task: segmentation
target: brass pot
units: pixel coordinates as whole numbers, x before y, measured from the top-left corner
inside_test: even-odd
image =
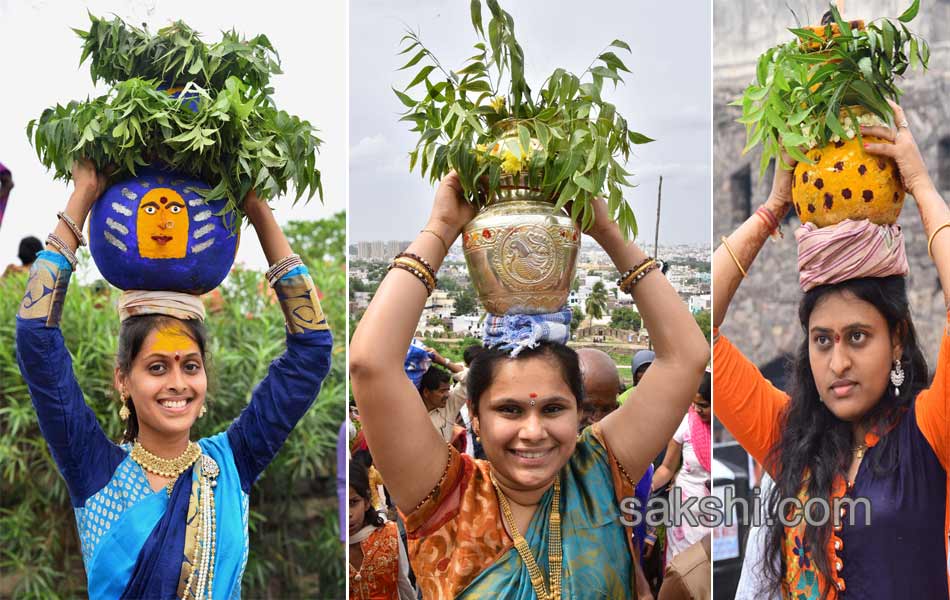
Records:
[[[581,236],[580,230],[567,214],[555,208],[554,200],[527,186],[526,177],[522,175],[502,178],[502,188],[463,230],[463,247],[471,280],[485,309],[492,314],[536,314],[556,312],[566,304],[574,277]]]
[[[811,222],[820,227],[834,225],[846,219],[858,220],[867,219],[879,225],[896,223],[905,198],[905,194],[896,164],[892,159],[868,154],[856,137],[851,139],[835,141],[821,148],[812,148],[806,154],[815,164],[799,162],[795,168],[792,189],[793,205],[802,223]],[[881,143],[886,141],[870,136],[863,136],[864,143]],[[852,111],[857,117],[868,112],[863,108],[853,106]]]

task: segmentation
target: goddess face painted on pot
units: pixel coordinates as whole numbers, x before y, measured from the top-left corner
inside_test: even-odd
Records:
[[[168,188],[156,188],[145,194],[137,210],[136,226],[139,254],[144,258],[163,259],[174,258],[182,258],[186,256],[189,227],[189,219],[184,201],[178,193]]]
[[[203,183],[149,171],[134,179],[115,184],[106,191],[93,207],[90,217],[90,249],[97,266],[104,277],[114,286],[126,290],[169,290],[198,294],[212,290],[224,279],[233,263],[239,238],[229,225],[228,218],[220,215],[226,205],[224,200],[207,202],[197,191],[211,187]]]

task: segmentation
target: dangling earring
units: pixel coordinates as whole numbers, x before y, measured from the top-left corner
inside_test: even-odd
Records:
[[[199,412],[198,418],[202,418],[207,412],[207,410],[206,405],[203,404]]]
[[[131,415],[131,413],[127,405],[126,401],[127,397],[125,392],[123,389],[120,393],[120,398],[121,406],[118,412],[119,416],[122,421],[127,421]]]
[[[900,392],[899,388],[904,383],[904,372],[899,359],[895,359],[894,366],[890,372],[890,380],[894,387],[895,396],[899,396]]]

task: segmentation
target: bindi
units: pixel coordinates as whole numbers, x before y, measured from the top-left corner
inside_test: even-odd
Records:
[[[529,398],[537,398],[537,393],[532,393],[534,392],[530,393],[529,394]]]
[[[841,340],[840,334],[836,333],[834,335],[834,341],[835,343],[839,343]]]

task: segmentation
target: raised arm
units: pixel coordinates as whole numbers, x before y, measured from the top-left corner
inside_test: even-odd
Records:
[[[633,286],[632,294],[655,347],[656,358],[640,382],[623,405],[599,423],[610,450],[634,481],[640,478],[648,466],[672,436],[696,394],[710,355],[708,343],[692,315],[659,269],[654,269]],[[595,221],[589,233],[608,254],[621,274],[641,263],[649,257],[633,242],[624,240],[617,224],[610,220],[604,199],[596,199],[595,204]]]
[[[286,352],[272,363],[265,378],[255,387],[249,404],[229,428],[227,433],[241,478],[242,487],[247,493],[255,480],[276,455],[294,427],[312,405],[329,370],[332,347],[332,336],[322,311],[315,286],[305,266],[297,266],[282,275],[273,285],[286,319]],[[256,231],[269,264],[277,263],[292,253],[291,248],[268,206],[252,191],[245,200],[245,211]]]
[[[713,281],[713,325],[715,329],[722,325],[729,305],[742,280],[750,269],[752,264],[771,232],[766,220],[759,214],[752,213],[714,252],[712,265]],[[791,206],[791,185],[794,171],[783,168],[779,165],[775,170],[771,192],[762,208],[770,213],[778,224],[785,215]],[[794,168],[796,162],[787,155],[783,155],[783,162]]]
[[[654,474],[651,487],[651,491],[655,491],[670,482],[678,469],[679,468],[682,455],[682,444],[678,443],[675,439],[671,439],[667,447],[663,462]]]
[[[410,272],[400,269],[391,269],[382,282],[354,334],[350,346],[350,375],[354,397],[358,406],[367,442],[377,466],[397,506],[407,514],[436,486],[446,465],[448,448],[433,426],[418,392],[404,372],[403,367],[406,352],[425,304],[427,291],[423,283]],[[437,272],[449,248],[460,233],[462,228],[474,215],[474,210],[462,197],[460,184],[456,175],[452,173],[443,179],[436,193],[432,214],[424,229],[409,246],[406,252],[423,257]]]
[[[902,108],[895,103],[890,102],[895,114],[896,130],[880,127],[862,128],[862,134],[877,136],[892,142],[891,144],[866,144],[867,153],[891,157],[896,161],[905,188],[915,199],[929,244],[928,250],[936,266],[946,305],[950,306],[950,209],[940,195],[928,173]],[[935,377],[931,388],[923,392],[917,400],[916,408],[918,425],[940,459],[943,466],[950,469],[950,321],[945,326]]]
[[[66,482],[74,506],[82,506],[83,501],[107,483],[116,465],[122,460],[123,452],[107,438],[91,409],[85,404],[83,395],[72,369],[71,358],[59,327],[61,312],[69,280],[73,269],[69,261],[51,246],[38,255],[32,267],[26,291],[16,318],[17,359],[21,373],[28,387],[43,436],[58,467]],[[63,212],[81,229],[92,206],[104,189],[104,181],[89,161],[75,164],[73,171],[75,188]],[[61,219],[53,232],[66,248],[67,254],[74,254],[79,240]]]

